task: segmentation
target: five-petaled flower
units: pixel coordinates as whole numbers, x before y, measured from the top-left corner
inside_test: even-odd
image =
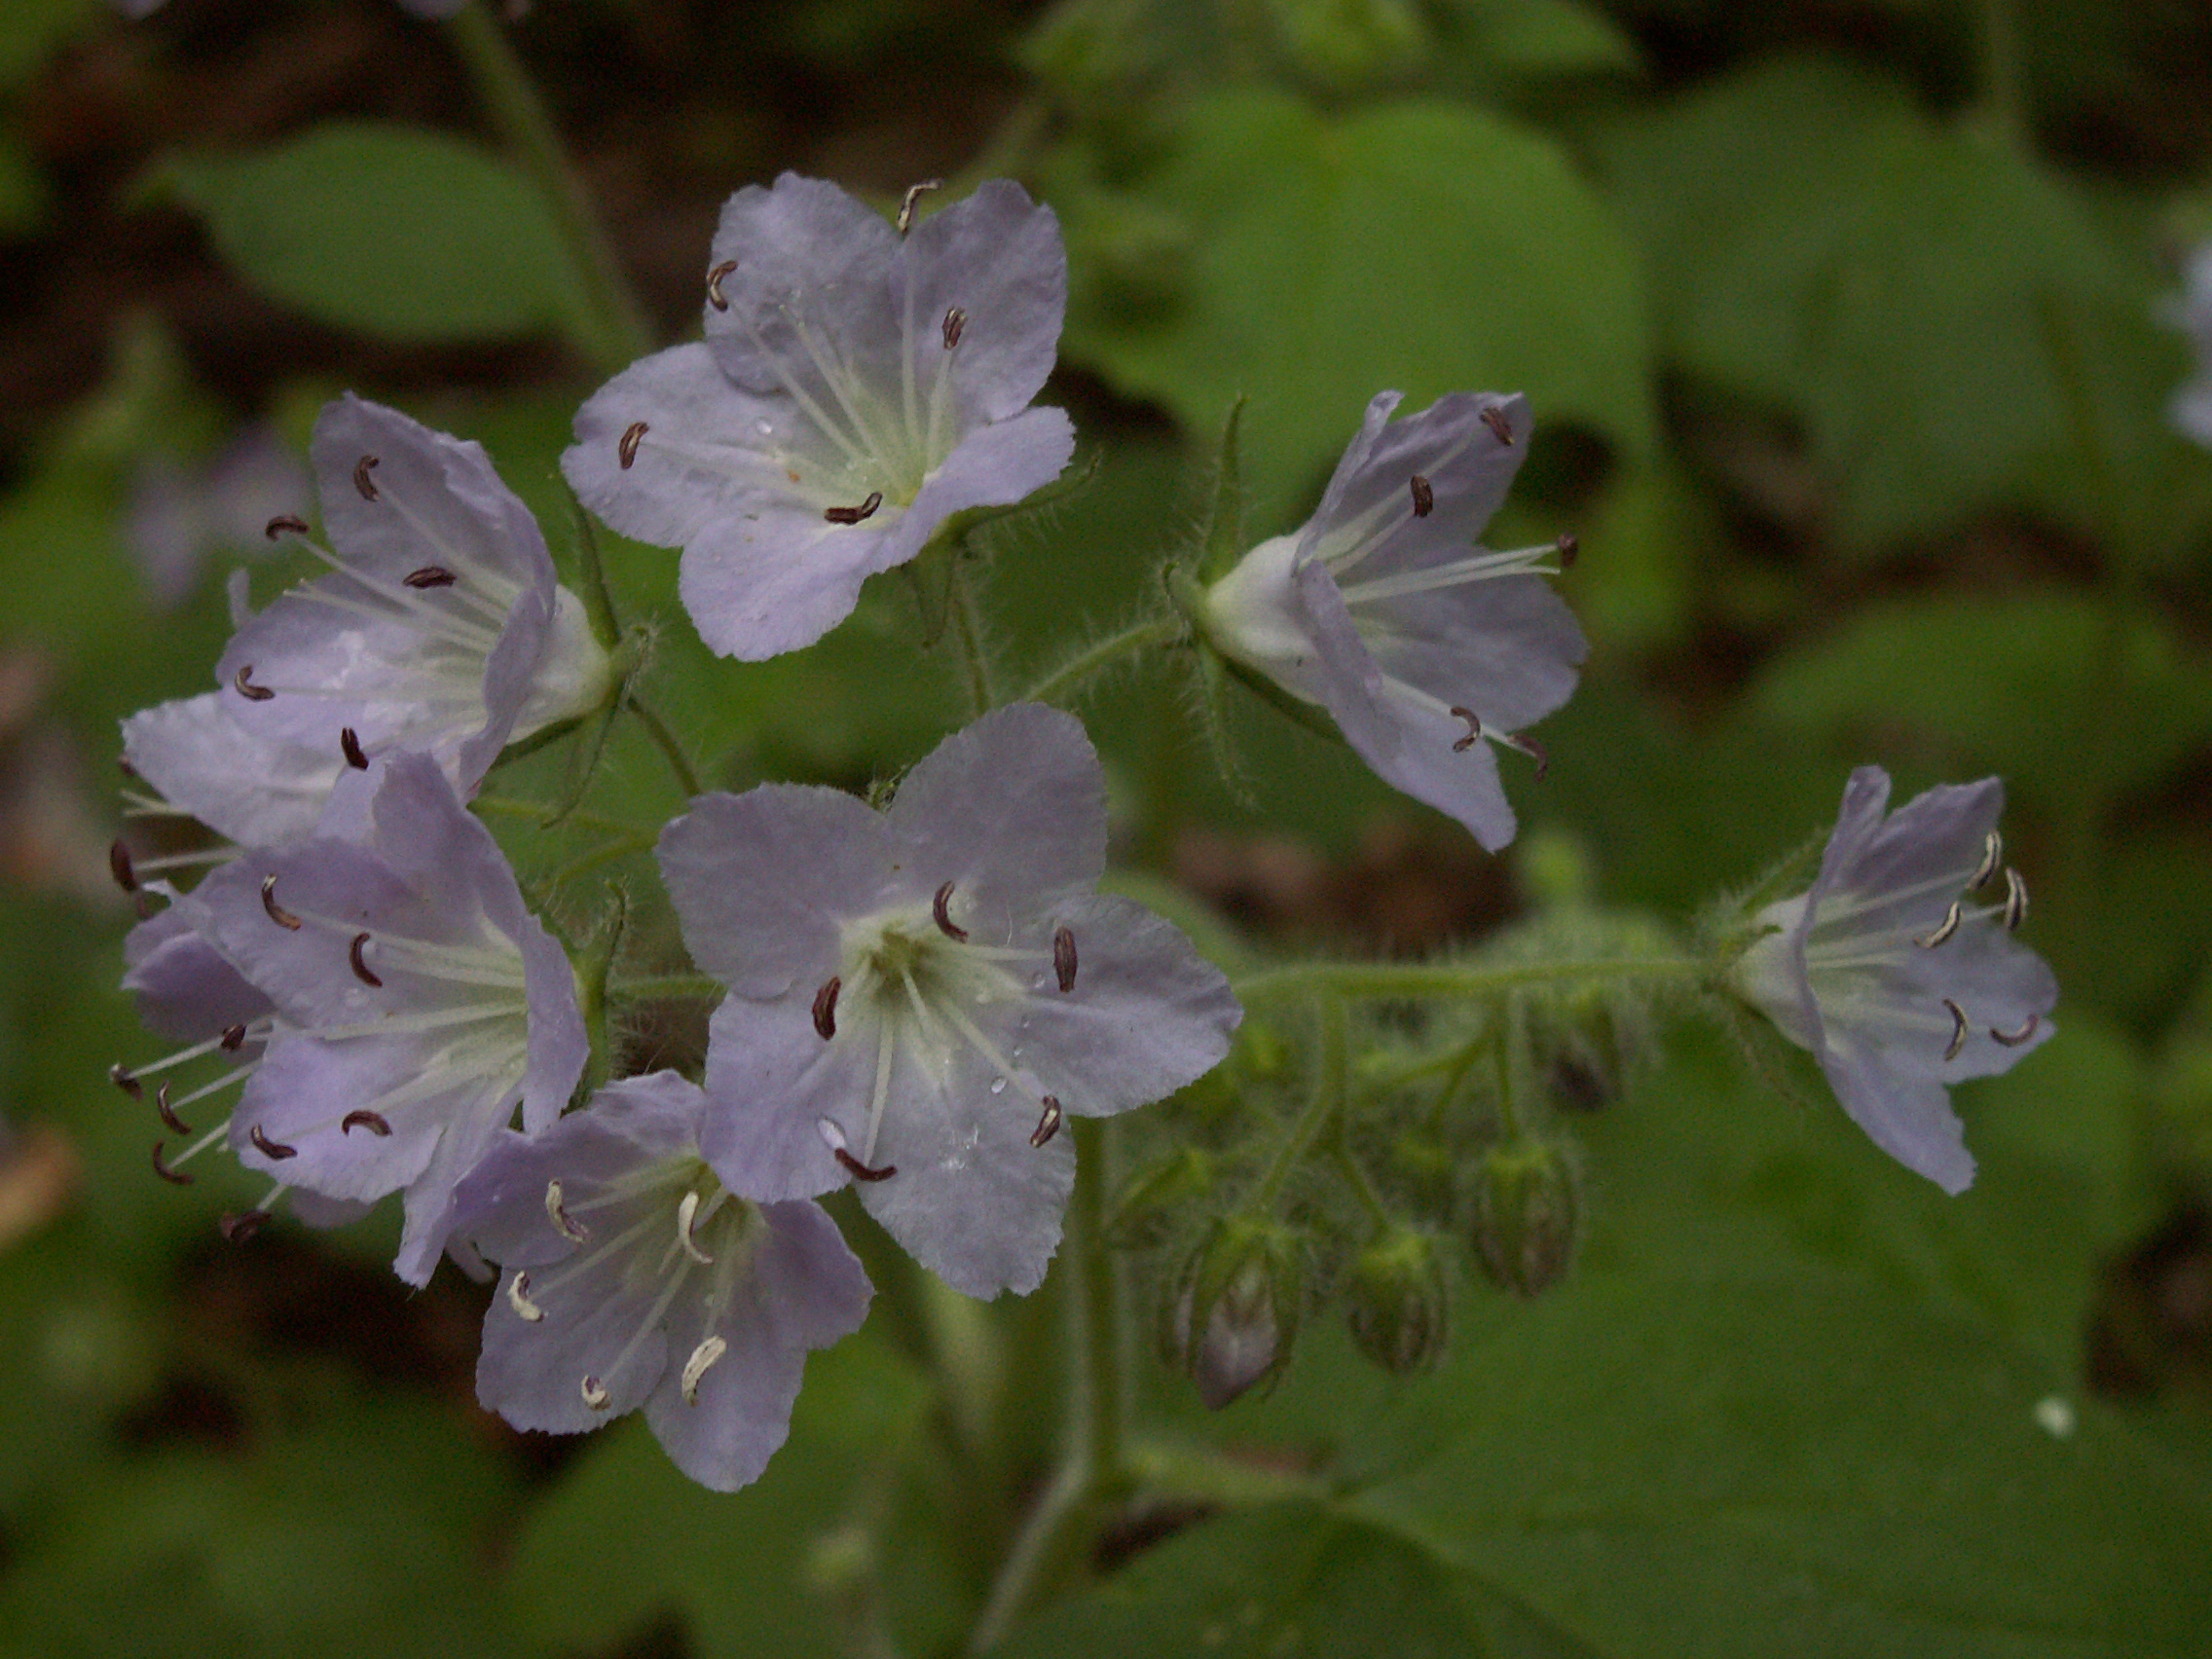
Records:
[[[620,533],[682,550],[681,598],[703,638],[718,653],[757,660],[809,645],[852,611],[865,577],[913,559],[949,516],[969,508],[1016,502],[1060,474],[1073,451],[1073,427],[1062,410],[1030,406],[1054,363],[1068,278],[1056,217],[1011,181],[995,180],[905,234],[834,185],[785,173],[769,188],[747,186],[726,203],[713,249],[703,343],[675,347],[631,365],[582,406],[563,467],[580,498]]]
[[[806,1198],[856,1178],[864,1203],[909,1251],[955,1288],[977,1297],[1037,1286],[1056,1246],[1075,1161],[1063,1116],[1114,1114],[1161,1098],[1209,1070],[1225,1053],[1240,1012],[1224,978],[1174,927],[1131,902],[1095,895],[1107,838],[1102,768],[1078,721],[1038,704],[999,709],[949,739],[910,772],[886,813],[834,790],[775,785],[700,798],[662,834],[659,862],[693,959],[731,989],[711,1019],[704,1155],[730,1186],[769,1198]]]
[[[813,1201],[756,1202],[725,1186],[698,1154],[704,1094],[677,1073],[658,1072],[609,1085],[584,1109],[529,1137],[506,1131],[456,1193],[456,1234],[509,1271],[487,1314],[477,1378],[480,1400],[518,1427],[558,1432],[586,1431],[640,1407],[678,1467],[711,1489],[732,1491],[755,1480],[786,1436],[807,1351],[833,1344],[862,1325],[872,1288],[833,1223]]]
[[[1206,638],[1226,656],[1327,711],[1353,749],[1392,786],[1452,815],[1493,851],[1512,840],[1517,821],[1501,788],[1493,744],[1543,755],[1521,729],[1561,706],[1570,696],[1587,646],[1572,616],[1539,573],[1551,573],[1571,543],[1490,553],[1473,541],[1501,502],[1526,448],[1529,422],[1525,398],[1453,392],[1419,414],[1390,423],[1401,394],[1382,391],[1372,400],[1313,516],[1299,531],[1262,542],[1207,591],[1199,621]]]
[[[1797,1044],[1813,1052],[1846,1111],[1883,1150],[1952,1194],[1971,1185],[1975,1167],[1947,1096],[1948,1084],[2002,1072],[2051,1034],[2057,982],[2045,961],[2011,938],[2026,910],[2026,886],[2003,861],[1997,826],[2005,794],[1999,779],[1931,789],[1884,820],[1891,780],[1871,765],[1853,772],[1818,875],[1808,892],[1765,906],[1753,920],[1766,928],[1731,969],[1731,986]]]

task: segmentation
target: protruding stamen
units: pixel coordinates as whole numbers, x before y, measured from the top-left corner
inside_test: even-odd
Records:
[[[356,1126],[365,1128],[379,1138],[388,1138],[392,1132],[390,1124],[382,1115],[370,1109],[362,1108],[348,1113],[341,1122],[342,1135],[350,1135]]]
[[[1514,441],[1509,421],[1502,409],[1493,405],[1482,408],[1479,417],[1485,426],[1502,446],[1511,447]]]
[[[706,281],[706,289],[710,304],[719,312],[727,312],[730,304],[722,293],[721,284],[724,278],[738,268],[738,261],[726,260],[716,265],[710,270]]]
[[[364,930],[353,937],[349,947],[349,957],[350,965],[356,977],[373,988],[382,988],[384,981],[365,963],[362,951],[373,936]]]
[[[138,886],[131,856],[124,841],[119,837],[111,842],[108,854],[109,869],[112,877],[120,888],[127,893],[135,892]]]
[[[833,1158],[857,1180],[872,1183],[888,1179],[897,1174],[897,1165],[868,1166],[843,1147],[832,1148]]]
[[[682,1398],[687,1405],[696,1405],[699,1386],[706,1373],[727,1351],[726,1340],[711,1334],[695,1347],[682,1368],[680,1379]]]
[[[932,912],[935,923],[941,933],[956,941],[965,942],[970,937],[967,931],[953,923],[949,915],[949,902],[956,884],[948,879],[937,891],[933,899]]]
[[[580,1243],[589,1239],[588,1230],[568,1215],[564,1206],[563,1183],[558,1177],[548,1181],[544,1201],[546,1212],[556,1228],[564,1236],[574,1242]]]
[[[265,911],[273,922],[289,931],[299,931],[303,925],[301,918],[285,909],[277,903],[275,895],[277,877],[274,872],[266,876],[261,886],[261,898]]]
[[[544,1317],[543,1309],[528,1298],[530,1279],[527,1272],[518,1272],[509,1283],[506,1294],[511,1307],[518,1316],[526,1322],[533,1323],[540,1322]]]
[[[229,1243],[241,1244],[251,1239],[271,1217],[272,1211],[257,1208],[238,1212],[226,1211],[219,1215],[217,1225],[221,1236]]]
[[[943,349],[948,351],[956,348],[963,334],[967,317],[965,310],[955,305],[947,310],[941,323],[941,334]]]
[[[1572,568],[1578,558],[1579,548],[1578,536],[1570,533],[1563,533],[1554,543],[1562,571]]]
[[[1965,1014],[1957,1003],[1948,998],[1942,998],[1942,1005],[1949,1013],[1953,1021],[1953,1032],[1941,1057],[1947,1062],[1956,1059],[1963,1049],[1969,1033],[1969,1022]]]
[[[151,1161],[154,1172],[166,1182],[179,1186],[191,1186],[194,1182],[194,1177],[180,1170],[169,1168],[165,1160],[165,1142],[156,1141],[152,1150]]]
[[[402,579],[405,586],[418,591],[454,586],[458,579],[456,573],[446,567],[435,565],[425,565],[411,571]]]
[[[240,665],[234,678],[234,684],[239,693],[249,700],[257,702],[272,700],[276,695],[273,689],[253,683],[251,680],[252,665],[248,663]]]
[[[2008,866],[2006,870],[2007,894],[2002,916],[2003,925],[2009,933],[2017,930],[2026,918],[2028,906],[2028,895],[2025,882],[2014,868]]]
[[[632,424],[626,428],[618,443],[618,461],[621,469],[628,470],[634,465],[640,442],[649,429],[648,423],[641,421]]]
[[[1071,930],[1064,925],[1055,928],[1053,940],[1053,964],[1058,988],[1061,993],[1070,993],[1075,986],[1079,963],[1076,943]]]
[[[896,227],[901,237],[904,237],[910,232],[914,218],[918,200],[922,194],[941,188],[941,179],[931,178],[908,186],[897,216]]]
[[[349,725],[341,729],[340,746],[344,759],[350,768],[365,771],[369,766],[368,758],[362,748],[356,731]]]
[[[825,1041],[832,1039],[836,1032],[835,1012],[841,985],[841,977],[833,976],[819,988],[812,1006],[813,1022],[819,1036]]]
[[[871,517],[880,506],[882,499],[881,492],[871,492],[859,506],[833,506],[824,509],[824,517],[827,522],[839,525],[854,525]]]
[[[1453,742],[1452,746],[1454,753],[1463,753],[1474,746],[1484,736],[1484,729],[1478,716],[1464,707],[1453,706],[1449,711],[1450,715],[1466,722],[1469,728],[1466,734]]]
[[[1548,750],[1536,740],[1524,734],[1503,734],[1496,739],[1500,744],[1525,755],[1535,764],[1534,781],[1541,783],[1548,773],[1549,763]]]
[[[379,499],[378,491],[370,475],[372,470],[380,464],[380,457],[365,454],[357,462],[352,474],[353,482],[357,492],[364,499],[373,502]]]
[[[2040,1027],[2040,1014],[2031,1011],[2025,1020],[2017,1029],[2008,1032],[1991,1026],[1989,1036],[2000,1045],[2009,1048],[2021,1046],[2030,1040]]]
[[[608,1409],[611,1395],[596,1376],[587,1374],[581,1379],[580,1387],[581,1397],[589,1409],[595,1412],[602,1412]]]
[[[246,1023],[241,1021],[225,1028],[220,1036],[220,1046],[225,1051],[236,1052],[242,1047],[247,1035]]]
[[[289,1145],[274,1141],[267,1137],[259,1124],[250,1126],[249,1139],[252,1145],[266,1157],[274,1161],[284,1161],[297,1156],[297,1149]]]
[[[1993,877],[2002,863],[2003,853],[2003,840],[1999,831],[1993,829],[1986,834],[1982,859],[1969,882],[1970,890],[1979,891]]]
[[[132,1073],[118,1061],[112,1064],[109,1073],[110,1081],[133,1100],[143,1098],[143,1087]]]
[[[1060,1101],[1055,1096],[1045,1095],[1042,1099],[1043,1110],[1037,1124],[1029,1138],[1032,1147],[1040,1149],[1052,1139],[1059,1129],[1064,1115]]]
[[[1914,942],[1922,948],[1933,949],[1941,945],[1953,937],[1961,926],[1963,910],[1961,901],[1953,900],[1942,923],[1929,934],[1916,937]]]
[[[168,1085],[165,1083],[158,1087],[156,1096],[156,1107],[158,1115],[166,1126],[175,1133],[188,1137],[194,1132],[176,1115],[169,1105]]]
[[[1432,512],[1434,504],[1433,491],[1428,479],[1417,473],[1412,475],[1409,481],[1413,506],[1413,513],[1416,518],[1425,518]]]
[[[265,527],[265,536],[272,541],[276,541],[284,534],[306,535],[310,528],[305,520],[295,515],[282,514],[270,518]]]
[[[686,1256],[700,1265],[712,1265],[714,1258],[700,1249],[692,1236],[692,1229],[701,1199],[700,1194],[694,1190],[686,1193],[678,1205],[677,1220],[678,1242]]]

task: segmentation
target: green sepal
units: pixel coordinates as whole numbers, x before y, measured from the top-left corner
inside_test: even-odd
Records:
[[[1240,393],[1232,404],[1225,422],[1217,459],[1214,485],[1204,532],[1198,543],[1198,575],[1201,582],[1209,585],[1229,572],[1246,549],[1242,538],[1245,498],[1241,483],[1240,421],[1247,399]]]

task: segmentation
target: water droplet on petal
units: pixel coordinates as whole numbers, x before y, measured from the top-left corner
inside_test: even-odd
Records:
[[[989,1087],[989,1091],[994,1095],[1002,1094],[1008,1086],[1008,1081],[1005,1076],[994,1077]]]
[[[764,437],[773,435],[774,425],[769,420],[762,419],[756,422],[756,430],[759,435]]]

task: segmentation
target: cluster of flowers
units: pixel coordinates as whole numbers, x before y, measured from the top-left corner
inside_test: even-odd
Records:
[[[243,1084],[230,1119],[154,1165],[168,1180],[217,1144],[275,1185],[226,1231],[249,1232],[280,1201],[319,1226],[402,1195],[401,1277],[425,1283],[442,1254],[503,1278],[487,1316],[479,1393],[518,1426],[574,1432],[640,1407],[680,1466],[718,1489],[750,1482],[784,1436],[806,1353],[859,1327],[871,1287],[816,1198],[848,1183],[888,1233],[954,1289],[979,1297],[1035,1288],[1056,1248],[1076,1158],[1062,1122],[1154,1102],[1204,1074],[1227,1053],[1240,1013],[1226,978],[1158,915],[1095,890],[1106,857],[1102,767],[1075,718],[1033,703],[989,712],[911,769],[884,809],[832,790],[778,785],[701,796],[659,836],[658,865],[692,959],[722,985],[701,1083],[666,1071],[612,1081],[571,1109],[590,1056],[574,968],[467,802],[506,746],[606,708],[620,677],[524,508],[478,449],[349,395],[324,411],[312,454],[330,548],[293,517],[269,525],[329,567],[254,616],[242,601],[214,692],[139,713],[123,730],[135,811],[196,819],[225,840],[215,853],[135,861],[117,843],[117,877],[166,902],[129,938],[126,985],[179,1051],[114,1076],[179,1136],[199,1100]],[[1062,472],[1074,446],[1065,413],[1032,405],[1054,362],[1067,281],[1054,216],[1001,180],[917,226],[911,194],[894,224],[832,186],[788,175],[726,204],[706,286],[705,338],[635,363],[583,405],[563,469],[582,501],[623,533],[682,550],[682,604],[717,651],[755,660],[810,644],[850,611],[866,577],[917,556],[957,513],[1019,501]],[[1584,643],[1543,577],[1562,546],[1491,554],[1474,545],[1527,447],[1524,399],[1456,393],[1403,421],[1381,394],[1306,527],[1258,546],[1190,608],[1195,643],[1326,714],[1384,779],[1454,815],[1492,849],[1514,834],[1493,750],[1541,754],[1521,730],[1568,697]],[[1972,1172],[1940,1086],[2000,1067],[2047,1031],[2048,972],[2009,939],[2025,895],[1969,915],[1956,896],[1996,871],[1996,783],[1930,793],[1883,824],[1886,778],[1861,773],[1813,889],[1761,913],[1735,987],[1821,1057],[1846,1105],[1887,1149],[1953,1188]],[[172,1097],[168,1069],[221,1054],[218,1078]],[[195,860],[214,866],[186,891],[168,873]]]

